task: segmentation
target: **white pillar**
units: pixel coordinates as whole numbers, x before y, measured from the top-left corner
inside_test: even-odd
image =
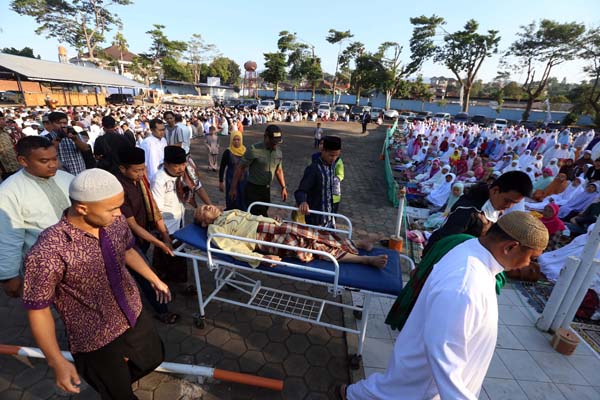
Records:
[[[575,316],[575,315],[583,300],[589,288],[591,283],[600,269],[600,260],[594,259],[592,264],[587,273],[584,279],[583,283],[575,295],[573,301],[570,305],[562,321],[561,322],[560,327],[568,329]]]
[[[548,331],[553,322],[571,284],[576,271],[580,263],[580,259],[572,256],[567,258],[565,266],[561,271],[558,279],[553,289],[549,299],[545,306],[541,316],[536,323],[537,328],[543,331]]]
[[[558,311],[555,319],[555,323],[552,324],[551,329],[556,329],[561,326],[569,325],[575,315],[575,313],[581,302],[594,277],[591,273],[597,269],[591,266],[600,246],[600,222],[597,220],[595,225],[582,252],[580,259],[581,259],[579,266],[576,271],[571,284]]]

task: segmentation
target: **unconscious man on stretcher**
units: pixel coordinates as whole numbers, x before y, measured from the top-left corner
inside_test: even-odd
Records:
[[[218,207],[211,205],[202,205],[195,210],[194,222],[203,227],[208,227],[208,235],[218,233],[308,249],[322,251],[330,254],[339,262],[358,263],[369,265],[379,268],[384,268],[387,262],[387,255],[359,255],[358,248],[370,251],[373,247],[373,241],[363,240],[354,242],[340,237],[331,232],[316,229],[261,216],[256,216],[244,211],[238,210],[221,211]],[[284,257],[295,257],[304,262],[312,261],[316,255],[309,252],[295,251],[243,241],[220,237],[212,239],[221,250],[259,257],[269,260],[279,261]],[[253,267],[257,267],[261,262],[257,260],[245,260]]]

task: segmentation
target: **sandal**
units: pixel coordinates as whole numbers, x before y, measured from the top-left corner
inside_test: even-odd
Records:
[[[171,325],[176,323],[180,317],[179,314],[167,312],[166,313],[158,314],[155,317],[156,319],[165,324],[167,324]]]

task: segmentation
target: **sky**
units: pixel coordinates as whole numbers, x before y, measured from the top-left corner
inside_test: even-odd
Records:
[[[245,0],[210,1],[194,0],[133,0],[134,4],[127,6],[114,6],[110,9],[119,16],[123,23],[122,31],[129,44],[130,52],[139,53],[147,51],[150,45],[150,37],[146,33],[156,22],[164,25],[168,39],[188,41],[194,33],[200,33],[206,42],[216,45],[221,54],[234,60],[241,66],[248,60],[256,61],[260,71],[264,63],[263,53],[275,51],[279,32],[285,30],[296,33],[298,38],[314,47],[316,55],[322,58],[323,71],[334,73],[339,46],[330,44],[325,39],[329,29],[350,30],[354,40],[364,43],[368,51],[374,51],[383,41],[393,41],[405,46],[401,58],[408,63],[410,56],[408,44],[412,31],[409,17],[435,14],[446,19],[445,30],[451,32],[461,29],[467,20],[474,19],[480,23],[480,33],[494,28],[500,32],[499,52],[505,51],[515,39],[520,26],[545,18],[561,22],[581,22],[588,27],[600,26],[600,6],[597,0],[563,0],[443,1],[422,0],[415,2],[392,0],[299,1]],[[57,49],[60,41],[35,34],[36,24],[33,18],[21,16],[10,10],[10,0],[0,0],[0,48],[29,46],[43,59],[57,61]],[[585,61],[576,60],[554,67],[552,76],[572,82],[579,82],[586,78],[582,70]],[[477,77],[489,82],[497,75],[499,55],[486,59]],[[420,72],[425,77],[439,76],[454,77],[445,66],[428,61]],[[106,35],[106,46],[110,45],[116,29]],[[512,80],[523,81],[525,74],[512,74]],[[67,46],[69,57],[75,56],[77,51]],[[440,43],[444,40],[441,33],[435,40]]]

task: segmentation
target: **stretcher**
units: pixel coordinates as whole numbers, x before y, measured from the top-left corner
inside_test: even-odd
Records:
[[[351,367],[358,368],[361,360],[372,300],[377,296],[395,299],[402,288],[401,258],[405,259],[413,270],[414,264],[410,257],[388,249],[376,248],[367,253],[361,250],[360,254],[376,255],[387,254],[388,258],[386,266],[382,269],[362,264],[338,262],[332,255],[323,252],[217,233],[209,236],[206,229],[193,223],[175,232],[174,237],[182,243],[174,251],[176,255],[191,259],[196,289],[199,312],[194,320],[197,327],[201,329],[205,327],[205,308],[212,301],[218,301],[297,320],[303,321],[328,328],[359,335],[358,352],[351,359]],[[267,260],[276,266],[260,264],[256,269],[234,257],[263,260],[262,258],[237,254],[219,249],[212,240],[217,237],[222,237],[292,250],[299,250],[323,256],[327,261],[318,259],[305,263],[295,258],[285,258],[280,261]],[[327,299],[309,296],[266,286],[260,281],[263,276],[272,276],[293,281],[325,286],[328,292]],[[325,316],[325,307],[336,307],[350,311],[359,319],[356,329],[329,322]],[[314,227],[352,238],[352,224],[348,218],[340,214],[331,214],[311,211],[316,214],[333,216],[338,222],[343,221],[344,228],[332,228]],[[205,263],[214,276],[215,288],[204,298],[199,271],[200,263]],[[364,294],[363,306],[344,304],[339,296],[344,289]],[[250,204],[249,210],[258,205],[289,210],[298,210],[294,207],[258,202]],[[229,289],[236,289],[238,297],[232,296]]]

